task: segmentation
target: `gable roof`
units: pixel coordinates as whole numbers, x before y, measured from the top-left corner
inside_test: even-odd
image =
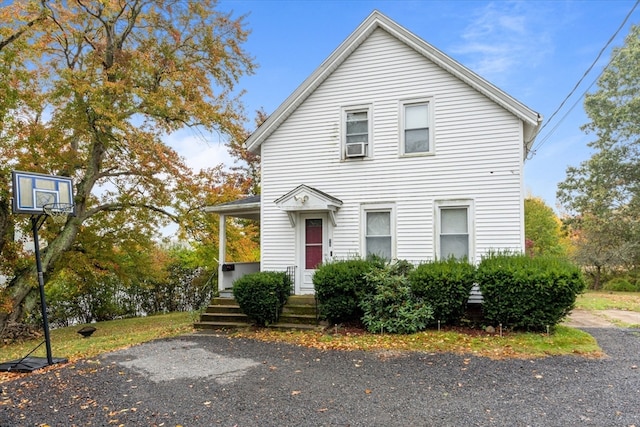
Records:
[[[292,227],[294,227],[296,220],[293,214],[295,212],[314,211],[327,212],[332,223],[335,227],[336,223],[335,212],[343,205],[342,201],[330,195],[315,188],[302,184],[275,200],[274,202],[279,208],[287,213]]]
[[[542,120],[540,115],[472,71],[376,10],[374,10],[340,46],[295,90],[245,142],[247,149],[253,152],[257,151],[263,141],[271,135],[315,89],[319,87],[349,56],[355,50],[379,27],[410,47],[440,67],[461,80],[499,105],[523,121],[524,125],[524,133],[525,157],[532,145]]]
[[[275,200],[274,202],[285,210],[316,210],[320,208],[324,210],[328,209],[335,210],[344,204],[342,201],[330,195],[315,188],[302,184]],[[300,201],[296,197],[304,197]],[[311,195],[311,201],[309,198]]]

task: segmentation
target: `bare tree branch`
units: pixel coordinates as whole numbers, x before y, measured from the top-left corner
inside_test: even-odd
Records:
[[[162,208],[152,205],[140,203],[107,203],[88,210],[82,215],[86,218],[93,216],[101,212],[108,212],[121,211],[128,208],[141,208],[153,211],[161,214],[169,218],[175,222],[179,222],[179,217],[173,214]]]

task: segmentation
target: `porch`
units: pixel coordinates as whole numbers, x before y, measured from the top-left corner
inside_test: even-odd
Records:
[[[242,276],[260,271],[261,266],[259,261],[253,262],[227,262],[227,222],[228,218],[244,219],[259,222],[260,220],[260,196],[250,196],[242,199],[218,205],[205,207],[203,210],[208,213],[217,213],[219,216],[219,243],[218,266],[218,288],[219,296],[223,298],[232,298],[232,288],[233,282]]]
[[[275,239],[280,244],[292,245],[294,255],[283,257],[282,264],[273,262],[273,257],[265,261],[269,265],[263,265],[259,262],[237,262],[227,261],[227,228],[233,219],[246,219],[259,222],[262,218],[261,196],[251,196],[243,199],[204,208],[205,212],[219,214],[219,225],[218,290],[221,297],[232,297],[232,283],[244,275],[264,270],[277,271],[286,271],[292,285],[292,295],[313,295],[315,291],[312,279],[318,265],[333,258],[332,239],[333,229],[337,226],[336,215],[342,205],[342,201],[317,189],[301,184],[275,200],[276,212],[272,212],[272,218],[285,214],[291,229],[283,229],[283,223],[280,218],[279,232],[273,232],[273,227],[269,228],[270,233],[268,237],[272,246]]]

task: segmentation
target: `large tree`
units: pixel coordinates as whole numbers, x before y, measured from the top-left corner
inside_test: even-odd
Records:
[[[48,274],[62,254],[71,248],[83,226],[91,222],[102,221],[117,214],[140,229],[150,233],[170,220],[178,220],[204,203],[211,189],[201,187],[176,152],[163,143],[163,136],[187,126],[220,133],[230,140],[242,139],[244,115],[236,86],[240,77],[253,71],[253,61],[241,47],[247,36],[243,18],[216,11],[216,1],[106,0],[45,1],[37,2],[21,1],[0,12],[10,27],[38,20],[24,35],[25,43],[17,50],[23,69],[29,71],[26,84],[15,85],[16,102],[8,107],[14,120],[4,125],[0,147],[0,163],[13,168],[74,177],[76,216],[69,217],[63,228],[47,228],[48,244],[43,254],[43,267]],[[0,312],[0,333],[7,321],[20,319],[22,304],[31,290],[34,266],[17,273],[4,290],[11,300]],[[8,178],[4,169],[2,179],[5,189]],[[10,76],[3,72],[2,80]]]
[[[36,3],[23,7],[13,5],[0,9],[0,20],[3,24],[0,28],[0,146],[6,145],[8,136],[4,130],[13,119],[11,113],[19,103],[20,90],[30,78],[33,71],[28,70],[24,65],[26,60],[33,57],[34,52],[28,48],[28,39],[33,32],[42,26],[47,16],[47,11],[41,4]],[[8,184],[4,177],[8,176],[10,165],[5,162],[0,162],[0,255],[3,251],[15,253],[15,247],[9,247],[13,240],[13,220],[10,214],[10,196]],[[5,262],[0,269],[0,274],[11,269],[12,263]]]
[[[584,106],[590,122],[584,126],[585,130],[594,134],[597,138],[588,145],[594,150],[593,156],[579,166],[568,168],[566,180],[559,184],[558,198],[569,214],[569,223],[577,237],[579,260],[587,267],[596,267],[599,276],[605,268],[637,268],[640,257],[640,26],[633,26],[622,47],[614,49],[610,62],[598,80],[598,90],[586,96]]]
[[[525,216],[525,227],[526,249],[527,254],[531,256],[545,255],[562,256],[568,254],[568,242],[561,228],[562,223],[553,210],[541,198],[535,197],[527,197],[524,202]]]

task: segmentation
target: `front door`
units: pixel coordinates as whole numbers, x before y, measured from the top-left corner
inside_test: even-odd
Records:
[[[325,214],[302,214],[299,222],[300,240],[299,255],[300,281],[297,281],[295,288],[296,294],[314,294],[314,288],[312,279],[317,267],[328,258],[327,218]]]

